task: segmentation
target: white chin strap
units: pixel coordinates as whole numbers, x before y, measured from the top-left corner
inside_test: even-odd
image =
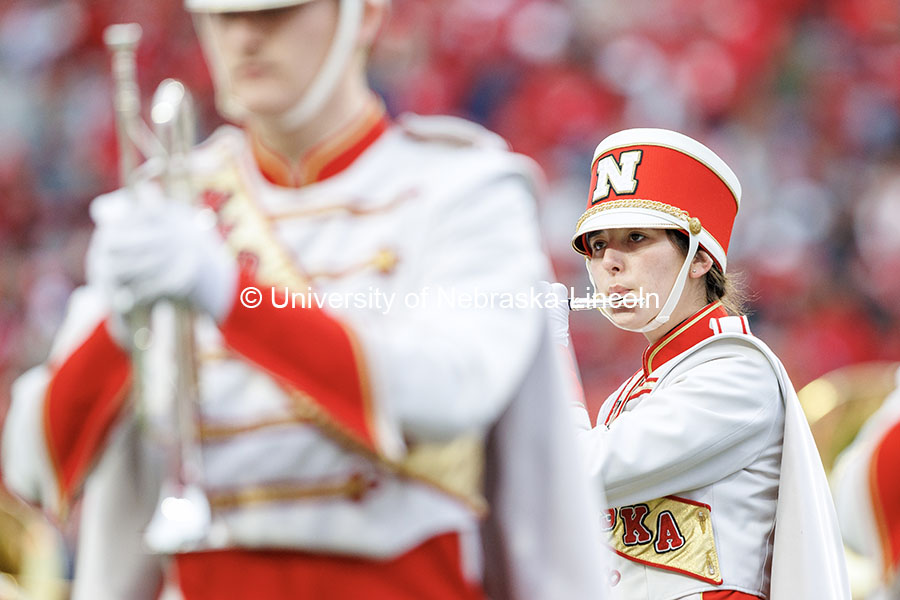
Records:
[[[616,322],[610,309],[606,308],[598,309],[609,321],[619,328],[628,331],[643,333],[655,330],[668,322],[681,297],[692,261],[699,247],[699,241],[697,236],[689,232],[689,245],[685,259],[668,296],[658,314],[644,326],[636,328],[626,327]],[[589,258],[586,263],[590,280],[596,293],[597,289],[590,271]]]
[[[322,65],[306,91],[296,105],[283,114],[280,118],[283,128],[290,130],[299,128],[315,116],[331,97],[356,49],[357,37],[361,27],[365,0],[340,0],[339,18],[331,45]]]
[[[331,97],[356,49],[357,38],[362,22],[365,0],[340,0],[339,16],[332,42],[322,64],[307,89],[296,104],[279,117],[282,126],[288,130],[298,129],[316,115]],[[233,93],[230,78],[221,57],[220,41],[212,35],[207,18],[199,18],[201,30],[214,47],[214,54],[211,58],[211,70],[216,83],[216,93],[217,108],[223,116],[236,122],[243,122],[249,112],[238,102]]]

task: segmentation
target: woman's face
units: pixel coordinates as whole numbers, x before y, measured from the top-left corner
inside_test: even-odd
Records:
[[[240,105],[251,113],[263,116],[276,116],[288,110],[298,102],[319,70],[330,47],[338,21],[338,3],[330,0],[315,0],[307,3],[276,9],[203,15],[205,27],[200,28],[203,47],[208,61],[216,60],[227,78],[231,93]]]
[[[641,228],[617,228],[593,232],[588,236],[587,245],[590,252],[589,268],[598,292],[608,297],[615,294],[640,301],[621,302],[620,307],[610,309],[608,313],[612,321],[623,328],[637,329],[649,323],[658,313],[667,299],[686,256],[671,239],[665,229]],[[705,305],[705,299],[697,298],[697,287],[702,280],[694,267],[694,273],[690,273],[686,287],[670,321],[674,325]],[[660,330],[660,335],[670,328],[664,325]],[[648,332],[648,338],[659,337],[651,335],[656,332]]]

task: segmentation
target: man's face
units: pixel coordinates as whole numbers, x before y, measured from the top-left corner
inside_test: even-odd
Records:
[[[278,116],[293,107],[304,94],[323,62],[332,41],[338,18],[338,2],[331,0],[313,0],[307,3],[276,9],[256,11],[211,14],[202,16],[205,26],[200,28],[202,44],[208,63],[218,60],[233,97],[241,107],[253,114],[265,117]]]

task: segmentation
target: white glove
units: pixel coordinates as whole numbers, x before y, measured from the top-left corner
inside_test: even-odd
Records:
[[[552,337],[556,343],[564,347],[569,347],[569,315],[568,290],[563,283],[552,283],[541,281],[539,284],[545,301],[544,306],[548,314]]]
[[[236,261],[215,229],[215,216],[207,209],[198,209],[167,199],[156,184],[144,183],[137,187],[135,197],[124,189],[98,198],[91,205],[91,215],[96,225],[87,256],[87,281],[106,295],[115,313],[121,314],[138,305],[148,305],[161,298],[186,300],[195,307],[206,312],[221,323],[233,304],[238,271]]]

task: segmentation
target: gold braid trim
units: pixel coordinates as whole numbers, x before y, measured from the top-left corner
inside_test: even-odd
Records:
[[[316,485],[304,484],[286,484],[262,486],[253,486],[232,490],[207,492],[211,507],[215,510],[232,510],[243,507],[267,503],[303,500],[333,497],[360,501],[375,484],[374,480],[368,480],[361,474],[355,474],[343,481]]]
[[[367,457],[382,468],[399,477],[418,481],[460,500],[480,517],[487,514],[488,506],[482,492],[482,483],[485,458],[483,441],[476,435],[464,435],[444,443],[421,443],[411,444],[406,455],[399,461],[390,459],[368,448],[346,432],[342,425],[336,422],[304,392],[282,386],[293,402],[295,414],[302,415],[304,421],[310,423],[333,441],[347,449]]]
[[[300,209],[266,215],[267,219],[273,222],[287,220],[328,216],[334,214],[343,214],[353,217],[362,217],[387,213],[419,195],[418,189],[409,189],[399,194],[389,201],[378,206],[361,208],[353,201],[349,201],[343,204],[336,204],[305,209]]]
[[[691,234],[698,235],[702,229],[701,221],[695,217],[691,217],[687,211],[675,207],[661,202],[643,199],[623,199],[604,202],[594,206],[587,210],[581,217],[576,226],[576,231],[580,228],[584,221],[597,214],[604,211],[625,208],[636,208],[656,211],[664,213],[687,223],[688,228]]]
[[[420,482],[460,500],[478,516],[484,516],[489,508],[481,492],[485,457],[483,441],[477,436],[471,435],[457,437],[447,442],[411,444],[405,457],[399,461],[392,460],[371,450],[352,437],[305,393],[282,385],[282,389],[292,402],[292,414],[238,426],[220,425],[204,425],[199,433],[204,444],[222,442],[236,436],[276,426],[310,424],[345,449],[367,457],[388,472],[399,477]],[[270,501],[288,498],[277,492],[260,492],[276,486],[262,486],[252,492],[253,502],[242,496],[241,502],[211,502],[215,507]],[[333,492],[309,493],[292,490],[295,498],[319,495],[341,495]]]
[[[249,251],[258,258],[256,278],[261,285],[286,285],[293,289],[305,289],[310,283],[308,275],[295,267],[291,251],[281,243],[274,231],[274,226],[263,212],[255,203],[241,176],[242,170],[238,163],[231,163],[201,182],[201,189],[210,189],[222,192],[227,197],[219,211],[219,222],[227,232],[224,237],[226,243],[236,256],[242,251]]]

